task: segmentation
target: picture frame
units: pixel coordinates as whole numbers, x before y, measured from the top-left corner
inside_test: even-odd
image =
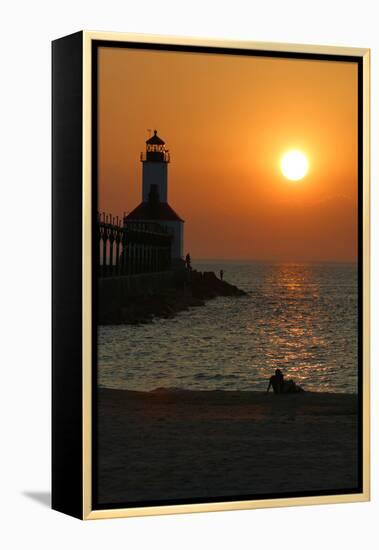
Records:
[[[370,277],[369,273],[370,227],[369,213],[370,205],[369,191],[370,179],[370,95],[369,91],[370,59],[370,49],[362,48],[246,42],[157,36],[89,31],[82,31],[53,41],[52,48],[52,165],[53,256],[52,277],[53,281],[52,300],[53,304],[52,319],[52,461],[52,508],[56,510],[80,519],[93,519],[228,510],[235,510],[303,505],[367,501],[370,497],[370,441],[369,436],[370,424],[369,379]],[[349,310],[357,327],[353,340],[356,360],[354,375],[356,382],[355,397],[345,401],[341,398],[327,402],[326,408],[337,407],[329,426],[339,414],[348,420],[346,425],[351,426],[351,419],[356,417],[356,426],[351,432],[353,436],[347,443],[355,462],[346,466],[348,470],[354,471],[353,483],[334,488],[321,488],[315,484],[301,490],[287,489],[274,491],[270,490],[249,490],[249,482],[246,477],[246,493],[242,495],[239,488],[234,495],[232,490],[215,489],[216,485],[207,487],[204,493],[198,488],[192,494],[183,492],[183,486],[176,485],[177,497],[175,492],[166,495],[165,479],[163,474],[153,492],[142,486],[146,472],[151,470],[154,458],[153,453],[169,444],[162,439],[159,447],[147,448],[146,441],[141,439],[141,446],[130,463],[125,462],[126,451],[135,444],[136,439],[125,439],[123,450],[114,448],[114,456],[121,452],[122,458],[116,467],[114,462],[105,466],[104,452],[99,454],[99,448],[109,444],[102,434],[122,418],[122,430],[128,425],[126,415],[121,416],[118,409],[113,409],[113,415],[106,428],[99,428],[105,414],[116,401],[116,393],[111,393],[106,398],[99,394],[97,379],[103,380],[97,371],[99,355],[99,317],[106,319],[105,324],[131,324],[129,313],[121,313],[119,307],[115,321],[115,309],[107,309],[104,304],[117,303],[125,293],[117,282],[116,299],[113,294],[114,290],[111,283],[99,283],[99,279],[121,279],[130,286],[132,276],[151,271],[158,272],[170,270],[165,263],[167,246],[170,248],[171,260],[177,258],[186,277],[190,271],[193,278],[190,256],[184,263],[185,252],[182,242],[182,234],[177,238],[175,230],[182,231],[183,220],[173,211],[177,218],[151,217],[154,222],[163,220],[167,226],[170,219],[175,225],[174,236],[167,241],[167,230],[158,225],[148,225],[146,215],[132,216],[126,224],[124,215],[123,222],[117,223],[111,218],[99,217],[99,194],[101,174],[105,171],[99,159],[106,164],[98,145],[100,136],[105,143],[104,123],[107,111],[102,111],[99,103],[106,96],[105,87],[101,88],[101,78],[106,80],[111,72],[103,70],[106,65],[101,65],[99,51],[136,52],[136,58],[131,61],[117,59],[117,63],[126,63],[120,67],[131,67],[130,72],[132,76],[138,74],[131,71],[154,71],[160,62],[157,56],[150,62],[149,55],[169,53],[179,56],[176,67],[180,67],[180,56],[205,57],[209,68],[221,57],[230,61],[230,74],[238,60],[274,60],[279,63],[283,60],[324,63],[336,68],[338,64],[350,64],[356,72],[356,102],[353,106],[357,113],[356,122],[356,134],[352,140],[355,145],[353,153],[356,157],[356,211],[352,209],[350,213],[357,227],[357,260],[353,272],[357,279],[357,316]],[[146,149],[141,158],[142,162],[156,161],[155,154],[162,165],[169,162],[169,154],[159,132],[152,132],[146,142]],[[145,233],[154,233],[155,244],[147,240],[147,249],[143,248],[143,256],[138,256],[138,246],[132,259],[121,251],[123,239],[126,232],[131,240],[135,237],[137,243],[144,243]],[[147,166],[145,182],[155,181],[147,184],[149,189],[143,189],[143,206],[154,200],[153,191],[162,193],[162,185],[167,185],[167,180],[157,184],[157,175],[149,175]],[[141,477],[120,483],[120,489],[117,488],[117,476],[121,476],[120,464],[124,464],[125,469],[139,470],[135,457],[142,456],[145,451],[146,459],[140,463]],[[264,407],[260,401],[253,405],[241,404],[241,396],[236,394],[228,406],[238,408],[241,414]],[[105,243],[105,261],[101,264],[99,248],[99,239],[105,241],[104,235],[99,237],[99,231],[112,231],[112,245]],[[179,403],[186,403],[192,399],[188,393],[181,393],[178,398],[165,394],[164,403],[175,401],[175,409],[180,417]],[[323,405],[317,401],[309,402],[307,408],[313,412],[303,413],[317,416],[327,414],[320,411]],[[124,267],[137,262],[144,262],[144,270],[123,271]],[[149,309],[141,314],[144,318],[133,319],[133,323],[140,323],[143,327],[147,318],[153,315]],[[206,407],[209,415],[213,406],[207,402],[197,402],[195,397],[196,402],[191,411],[192,416],[196,407]],[[188,458],[187,470],[182,472],[175,482],[186,477],[192,479],[188,464],[192,462],[193,458]],[[154,485],[157,472],[168,472],[165,464],[152,472],[152,479],[148,482]],[[115,253],[116,260],[109,260],[107,254],[113,254],[113,243],[120,239],[120,246]],[[164,425],[168,409],[164,408],[160,400],[160,419]],[[117,85],[109,84],[110,92],[120,89],[127,84],[117,80]],[[113,477],[103,481],[102,472],[107,471],[107,476],[113,467],[117,473]],[[261,399],[270,399],[269,403],[278,403],[277,396],[267,396],[263,389]],[[295,406],[294,416],[286,410],[285,414],[289,414],[289,424],[301,414]],[[130,491],[136,490],[133,500],[128,500],[127,493],[124,501],[120,495],[128,492],[130,486]],[[146,397],[147,408],[152,408],[158,414],[151,397]],[[218,289],[223,283],[223,265],[217,281]],[[183,77],[178,68],[178,73],[173,73],[173,82]],[[161,251],[149,256],[147,250],[154,249],[155,245]],[[179,243],[178,253],[174,252],[173,244],[165,245],[166,241],[172,243]],[[107,106],[116,104],[113,96],[109,94]],[[204,386],[205,391],[219,391],[216,386]],[[235,69],[237,93],[238,91],[238,76],[242,73]],[[154,316],[160,318],[164,317],[163,313],[154,310]],[[220,394],[212,393],[210,399],[221,399]],[[208,105],[204,95],[200,96],[199,105],[203,102]],[[136,399],[142,399],[134,387],[130,386],[132,392],[136,391]],[[157,424],[152,424],[149,429],[158,431]],[[170,442],[170,451],[175,451],[175,443]],[[227,421],[223,418],[223,429],[228,429]],[[130,103],[126,108],[131,111],[136,107]],[[126,294],[129,300],[136,287]],[[225,278],[232,268],[225,267]],[[220,292],[235,292],[223,287]],[[112,65],[115,76],[121,74]],[[136,96],[141,96],[142,88],[137,90]],[[213,464],[221,460],[216,454]],[[146,54],[142,61],[137,54]],[[143,135],[137,138],[143,144],[144,140]],[[118,394],[120,402],[124,399],[123,394]],[[250,423],[256,421],[252,412]],[[160,195],[160,202],[168,202]],[[325,438],[326,432],[322,432],[320,438]],[[119,115],[112,113],[115,121]],[[98,268],[99,264],[103,266],[101,273]],[[140,400],[135,407],[142,407]],[[299,169],[299,163],[291,168]],[[124,145],[131,141],[125,138]],[[243,460],[238,468],[243,469]],[[138,334],[134,332],[134,337],[138,340]],[[198,305],[191,303],[184,307]],[[235,392],[241,391],[236,385]],[[156,389],[160,385],[157,378]],[[176,317],[171,320],[174,326]],[[115,140],[116,148],[120,142]],[[103,185],[101,193],[107,188]],[[309,398],[313,391],[307,392]],[[113,436],[119,438],[120,432]],[[332,437],[334,432],[327,432]],[[112,63],[106,60],[101,63]],[[178,87],[178,98],[181,92]],[[137,181],[138,190],[141,184]],[[349,103],[347,110],[352,108]],[[132,438],[132,432],[127,435]],[[207,162],[203,159],[204,167]],[[151,387],[147,391],[151,394]],[[222,454],[222,461],[226,457]],[[211,476],[209,470],[206,475]],[[215,292],[212,286],[211,293]]]

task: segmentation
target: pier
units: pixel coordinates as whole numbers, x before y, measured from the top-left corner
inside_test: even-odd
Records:
[[[131,221],[103,213],[98,215],[98,238],[99,242],[98,253],[98,277],[106,277],[123,276],[164,271],[171,269],[171,244],[173,236],[169,232],[167,228],[158,223]]]
[[[150,322],[155,318],[169,318],[190,307],[202,306],[207,300],[220,296],[244,296],[244,292],[236,287],[220,279],[212,272],[203,273],[188,268],[183,260],[172,259],[171,252],[172,235],[166,227],[154,222],[136,222],[103,214],[98,216],[97,301],[98,324],[134,324]]]

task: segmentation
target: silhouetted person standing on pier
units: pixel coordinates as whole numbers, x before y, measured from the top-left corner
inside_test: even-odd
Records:
[[[224,271],[222,268],[220,271],[220,280],[223,281]]]
[[[191,258],[189,253],[187,253],[185,259],[186,268],[190,271],[192,270],[191,262]]]

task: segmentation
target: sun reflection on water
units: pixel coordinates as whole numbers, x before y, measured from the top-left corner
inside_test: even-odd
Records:
[[[286,375],[308,388],[319,391],[357,391],[357,367],[356,264],[275,264],[224,262],[225,279],[248,291],[247,298],[221,298],[208,302],[204,307],[192,309],[182,313],[174,319],[154,321],[151,325],[106,327],[99,327],[99,383],[104,386],[131,389],[149,390],[159,387],[180,387],[190,389],[213,389],[264,390],[268,378],[275,368],[281,368]],[[217,271],[220,264],[205,263],[198,268]]]

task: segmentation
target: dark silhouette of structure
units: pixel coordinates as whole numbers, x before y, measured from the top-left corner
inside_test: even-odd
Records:
[[[124,219],[123,226],[121,220],[110,215],[98,215],[98,227],[99,249],[98,273],[100,277],[118,276],[157,272],[170,270],[171,264],[171,245],[173,236],[168,232],[167,228],[153,222],[141,222]]]
[[[182,266],[183,262],[183,245],[184,221],[174,210],[170,205],[168,201],[168,166],[170,162],[170,155],[163,140],[157,134],[157,130],[155,130],[154,135],[146,141],[146,148],[145,152],[141,153],[140,159],[142,163],[142,202],[127,215],[125,219],[126,223],[133,221],[144,222],[142,223],[156,222],[167,229],[172,236],[171,245],[171,257],[174,266]]]

